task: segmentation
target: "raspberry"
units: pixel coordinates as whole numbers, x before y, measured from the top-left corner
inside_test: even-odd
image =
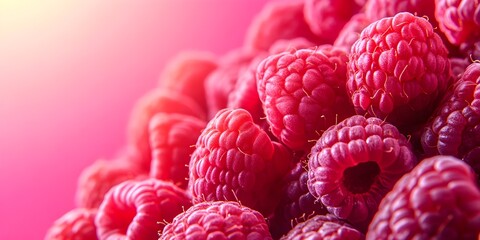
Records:
[[[289,52],[294,51],[300,49],[311,48],[315,48],[316,44],[303,37],[297,37],[299,38],[287,39],[280,39],[274,42],[271,46],[268,51],[271,54],[276,54],[284,52]]]
[[[307,160],[305,155],[303,156],[301,161],[297,163],[295,167],[288,173],[284,179],[285,184],[284,185],[281,192],[281,200],[273,215],[268,220],[270,231],[275,239],[287,233],[292,228],[294,224],[304,221],[312,216],[323,214],[323,215],[327,213],[326,208],[318,201],[317,201],[309,191],[307,186],[308,174],[307,168],[305,164]]]
[[[231,94],[235,87],[240,74],[259,53],[258,51],[239,49],[234,49],[220,59],[218,68],[209,75],[205,81],[205,90],[209,119],[210,119],[220,110],[227,107],[229,95]]]
[[[312,32],[326,40],[329,44],[334,42],[343,26],[348,22],[350,18],[360,10],[360,5],[357,5],[354,0],[305,0],[304,13],[305,19]]]
[[[291,157],[285,147],[271,141],[266,133],[254,124],[250,114],[242,109],[225,109],[218,112],[216,116],[210,121],[198,139],[195,150],[192,155],[190,162],[189,188],[192,193],[194,203],[205,201],[237,200],[244,205],[268,215],[273,209],[278,201],[274,193],[281,179],[291,167]]]
[[[83,170],[78,180],[76,195],[76,202],[78,207],[85,208],[98,208],[103,200],[106,193],[114,186],[124,181],[137,178],[141,179],[146,177],[143,172],[137,169],[130,163],[120,159],[115,161],[99,160],[95,161],[93,164]]]
[[[448,156],[437,156],[422,160],[412,171],[401,178],[390,192],[385,196],[380,205],[379,210],[372,221],[367,233],[367,239],[477,239],[480,232],[480,191],[475,183],[474,174],[468,166],[458,159]]]
[[[220,201],[216,202],[207,202],[196,204],[183,213],[176,216],[172,222],[166,225],[159,239],[159,240],[192,239],[272,239],[265,220],[263,216],[258,212],[247,207],[243,206],[236,202],[227,202]]]
[[[175,56],[166,66],[162,74],[161,79],[159,84],[160,88],[167,89],[179,92],[191,98],[202,107],[202,108],[206,113],[207,109],[204,87],[204,82],[207,77],[217,66],[217,58],[208,52],[192,52],[183,52]]]
[[[374,21],[387,17],[391,17],[401,12],[408,12],[420,17],[426,17],[430,22],[431,20],[432,25],[436,25],[435,18],[435,11],[433,6],[435,5],[435,0],[367,0],[365,6],[365,12],[368,18]]]
[[[450,58],[451,67],[452,71],[452,75],[454,79],[454,83],[455,82],[462,76],[466,69],[471,63],[469,59],[465,58],[453,57],[454,58]]]
[[[344,47],[349,53],[351,48],[351,47],[359,38],[361,31],[369,25],[372,21],[366,17],[366,14],[362,12],[363,13],[358,13],[352,16],[348,22],[344,26],[339,33],[333,45],[339,47]]]
[[[431,24],[423,18],[415,16],[409,13],[404,12],[391,17],[384,18],[373,23],[363,30],[359,38],[352,47],[350,55],[349,76],[347,87],[352,100],[358,114],[367,114],[380,118],[385,119],[403,130],[407,128],[424,122],[433,110],[438,97],[442,95],[450,83],[450,65],[447,55],[447,51],[438,34],[434,33]]]
[[[190,156],[194,149],[192,146],[195,144],[198,137],[206,125],[204,121],[188,115],[168,113],[158,113],[150,120],[150,145],[152,149],[152,159],[150,171],[150,177],[168,181],[171,181],[181,188],[186,188],[188,183],[188,165],[190,160]]]
[[[100,240],[113,239],[158,239],[158,232],[163,230],[162,222],[168,222],[172,221],[174,217],[182,212],[187,208],[191,206],[190,196],[183,190],[170,183],[155,179],[149,179],[141,181],[128,180],[112,188],[106,195],[98,211],[95,221],[97,228],[97,235]]]
[[[366,118],[360,115],[355,115],[326,130],[312,149],[309,161],[308,186],[311,193],[326,206],[327,210],[339,218],[346,220],[359,229],[364,229],[368,224],[377,210],[378,205],[383,197],[393,186],[398,179],[416,165],[416,159],[409,143],[403,135],[399,133],[396,127],[377,118]]]
[[[298,224],[285,236],[280,239],[285,240],[318,239],[341,240],[362,240],[366,237],[360,232],[348,224],[336,218],[332,215],[318,215],[311,218],[304,222]]]
[[[453,44],[458,45],[465,42],[469,42],[476,39],[480,36],[480,21],[479,17],[480,5],[478,1],[466,0],[451,1],[443,0],[435,0],[435,17],[438,21],[440,30],[444,33],[448,40]]]
[[[76,208],[66,213],[54,222],[52,226],[49,228],[45,237],[45,240],[65,240],[72,239],[93,240],[97,240],[96,229],[94,222],[95,216],[98,210],[94,209],[80,208]]]
[[[135,149],[131,151],[136,152],[138,156],[132,160],[145,170],[149,171],[151,160],[151,148],[149,142],[149,123],[151,119],[155,114],[160,112],[169,113],[178,113],[193,116],[203,120],[206,119],[205,113],[200,106],[189,97],[177,92],[173,92],[162,89],[154,89],[146,94],[138,100],[132,111],[128,125],[127,133],[129,146]]]
[[[253,20],[247,31],[245,42],[246,46],[252,49],[267,51],[275,41],[282,39],[291,39],[299,37],[302,37],[316,44],[326,43],[326,41],[315,35],[310,29],[304,18],[304,1],[295,0],[294,1],[274,2],[269,2]]]
[[[304,150],[308,152],[309,148],[315,143],[310,140],[316,140],[323,130],[354,113],[345,89],[347,56],[345,50],[328,45],[324,45],[314,49],[302,49],[290,52],[285,52],[270,56],[260,63],[257,70],[257,90],[273,134],[283,143],[294,150]]]
[[[234,88],[228,97],[227,107],[232,109],[239,108],[246,110],[251,114],[253,119],[255,123],[261,125],[265,122],[265,118],[263,110],[258,94],[256,83],[256,70],[258,65],[264,58],[268,56],[267,53],[259,53],[258,56],[253,59],[247,67],[240,71],[238,75],[238,79]]]
[[[480,97],[480,63],[473,63],[466,68],[465,72],[445,98],[429,122],[425,127],[421,139],[422,146],[426,154],[430,156],[439,154],[456,156],[471,164],[477,174],[480,174],[480,153],[478,152],[480,148],[480,115],[479,111]]]

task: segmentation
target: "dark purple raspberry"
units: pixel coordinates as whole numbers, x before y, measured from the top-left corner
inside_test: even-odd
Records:
[[[188,165],[190,160],[190,156],[194,150],[193,146],[196,142],[201,132],[206,127],[206,122],[197,118],[187,115],[170,113],[158,113],[150,120],[150,144],[152,151],[152,159],[150,171],[150,177],[167,181],[171,181],[176,185],[182,188],[186,188],[188,183]]]
[[[194,203],[206,201],[238,201],[244,205],[261,212],[266,215],[272,212],[279,200],[277,196],[281,178],[292,168],[291,156],[285,146],[271,141],[267,134],[253,122],[251,115],[243,109],[225,109],[218,112],[216,116],[210,121],[198,139],[195,150],[191,157],[190,163],[189,188],[192,194]]]
[[[45,237],[45,240],[97,240],[96,227],[94,221],[97,211],[96,209],[80,208],[76,208],[66,213],[54,222],[52,226],[49,228]]]
[[[83,170],[78,179],[76,195],[76,206],[82,208],[98,208],[103,200],[106,193],[114,186],[127,180],[136,179],[142,179],[147,177],[147,173],[139,170],[130,162],[122,161],[122,159],[112,161],[104,160],[98,160]]]
[[[235,202],[220,201],[214,202],[206,202],[197,204],[188,209],[174,218],[172,222],[166,225],[159,239],[160,240],[193,239],[249,239],[270,240],[272,238],[268,230],[268,227],[264,218],[259,212]]]
[[[271,127],[272,133],[283,143],[294,150],[302,150],[307,152],[325,129],[341,120],[353,114],[354,112],[345,89],[347,55],[343,49],[325,45],[312,49],[302,49],[295,51],[282,53],[270,56],[260,63],[257,70],[257,88],[267,120]]]
[[[145,171],[149,171],[151,163],[151,148],[149,143],[150,139],[149,134],[149,122],[154,115],[161,112],[166,113],[178,113],[193,116],[203,120],[206,120],[206,115],[201,106],[197,104],[194,100],[187,96],[180,93],[157,88],[150,91],[140,98],[136,103],[132,111],[127,128],[127,137],[129,147],[134,149],[128,151],[135,153],[132,161],[134,162]]]
[[[341,219],[346,220],[359,229],[365,229],[375,213],[381,200],[401,176],[412,169],[416,163],[416,158],[413,153],[409,142],[394,126],[374,117],[368,118],[359,115],[355,115],[329,128],[320,138],[312,149],[309,161],[308,186],[311,193],[325,205],[328,211]]]
[[[435,0],[435,17],[439,24],[439,28],[445,35],[451,44],[458,45],[467,42],[476,41],[480,35],[480,3],[475,0],[458,0],[454,1],[446,0]]]
[[[441,154],[454,156],[464,160],[472,166],[477,174],[480,174],[480,63],[473,63],[466,68],[465,72],[446,96],[435,113],[432,117],[430,122],[426,124],[421,138],[421,142],[425,153],[429,156]]]
[[[480,192],[476,184],[474,173],[468,165],[453,157],[440,155],[423,160],[409,173],[403,176],[381,202],[379,209],[369,227],[366,238],[372,240],[383,239],[477,239],[480,232]]]
[[[203,108],[205,112],[207,111],[206,96],[205,98],[204,84],[205,80],[210,73],[216,69],[217,65],[217,60],[215,56],[208,52],[185,51],[178,54],[167,64],[161,76],[159,84],[160,88],[176,91],[190,97]]]
[[[281,238],[281,240],[293,240],[312,239],[345,240],[361,240],[365,239],[364,234],[360,232],[348,224],[332,215],[318,215],[311,218],[304,222],[297,224],[293,229],[289,231],[287,235]]]
[[[316,215],[324,215],[328,212],[321,202],[316,200],[310,192],[309,192],[307,184],[308,178],[308,173],[306,163],[307,160],[305,154],[296,165],[287,175],[284,179],[284,185],[280,194],[281,198],[280,203],[271,217],[269,217],[268,222],[272,236],[276,239],[285,234],[295,225],[308,219]]]
[[[343,26],[350,20],[350,18],[360,10],[361,6],[356,3],[355,0],[305,0],[304,12],[305,20],[312,31],[314,33],[331,44],[334,42]]]
[[[229,99],[229,96],[234,90],[240,75],[249,65],[250,63],[260,52],[256,50],[248,50],[241,48],[230,51],[226,55],[219,59],[217,69],[210,74],[205,81],[205,85],[204,87],[208,110],[208,116],[210,120],[218,111],[227,107]]]
[[[97,227],[97,235],[100,240],[109,240],[113,239],[120,240],[124,239],[133,240],[154,239],[158,239],[158,232],[162,232],[164,225],[161,223],[171,222],[175,216],[181,213],[191,206],[191,200],[186,191],[177,187],[171,183],[156,179],[146,179],[148,180],[138,181],[129,180],[113,187],[106,195],[104,200],[101,204],[95,219],[95,223]]]
[[[384,18],[373,23],[363,30],[359,38],[352,47],[350,55],[349,76],[347,87],[357,113],[385,119],[403,130],[418,124],[424,123],[433,110],[439,96],[443,95],[450,83],[450,64],[447,55],[447,50],[438,34],[434,33],[431,24],[422,17],[417,17],[409,13],[404,12],[391,17]]]
[[[245,42],[246,47],[257,50],[267,51],[275,41],[282,39],[290,39],[302,37],[316,44],[322,44],[327,42],[323,38],[315,35],[310,29],[304,18],[304,0],[294,0],[292,1],[282,1],[269,2],[253,20],[247,31]]]

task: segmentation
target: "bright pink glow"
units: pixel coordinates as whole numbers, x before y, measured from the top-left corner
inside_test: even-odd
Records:
[[[112,158],[123,144],[127,118],[134,103],[142,94],[156,85],[162,68],[167,60],[182,50],[210,50],[216,54],[221,54],[242,44],[246,29],[252,17],[258,12],[267,0],[235,1],[213,0],[206,1],[188,0],[138,1],[114,0],[105,1],[91,0],[64,1],[60,0],[38,1],[34,0],[1,0],[0,5],[0,220],[0,239],[43,239],[46,230],[55,219],[74,207],[74,194],[78,175],[83,168],[99,158]]]

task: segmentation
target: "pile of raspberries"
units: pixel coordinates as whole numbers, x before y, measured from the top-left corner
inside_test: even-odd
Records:
[[[121,154],[113,159],[96,161],[80,174],[76,196],[76,207],[55,221],[46,233],[45,239],[131,239],[399,239],[480,239],[480,2],[472,0],[300,0],[271,2],[251,21],[243,46],[219,57],[204,51],[183,52],[174,57],[165,68],[158,86],[139,99],[132,112],[127,129],[128,139]]]

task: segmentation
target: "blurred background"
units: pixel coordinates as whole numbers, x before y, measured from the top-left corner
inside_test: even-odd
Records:
[[[246,30],[251,20],[268,0],[147,0],[143,1],[111,0],[0,0],[0,239],[42,239],[53,221],[74,207],[74,196],[78,176],[83,169],[99,158],[111,159],[125,142],[125,130],[128,117],[136,100],[157,84],[162,69],[168,60],[183,50],[207,50],[219,55],[242,45]]]

